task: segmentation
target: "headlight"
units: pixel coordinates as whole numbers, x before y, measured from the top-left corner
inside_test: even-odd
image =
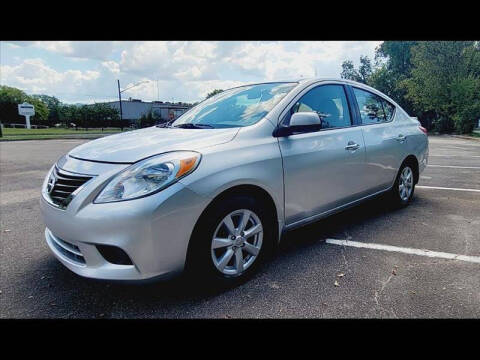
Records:
[[[102,203],[129,200],[140,198],[160,191],[171,185],[183,177],[194,171],[200,162],[201,157],[200,153],[188,151],[177,151],[148,158],[132,165],[113,177],[95,199],[94,203]]]

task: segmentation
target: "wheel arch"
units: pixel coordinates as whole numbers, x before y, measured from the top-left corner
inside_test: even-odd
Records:
[[[419,163],[416,156],[412,154],[410,154],[405,158],[400,167],[400,168],[405,164],[409,164],[413,167],[412,168],[414,175],[414,183],[417,184],[419,180]]]
[[[278,245],[280,237],[279,235],[280,231],[280,227],[276,205],[274,200],[267,190],[257,185],[247,184],[236,185],[226,189],[214,197],[201,213],[196,222],[189,240],[186,259],[187,263],[191,253],[192,243],[192,239],[198,228],[210,210],[220,202],[225,200],[234,195],[246,195],[255,197],[255,199],[260,200],[267,207],[268,211],[273,216],[272,220],[274,224],[274,238],[277,243],[273,245]]]

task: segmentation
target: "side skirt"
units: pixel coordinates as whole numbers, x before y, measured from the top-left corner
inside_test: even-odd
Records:
[[[359,199],[351,202],[332,209],[326,211],[322,213],[315,215],[309,217],[295,222],[284,226],[282,232],[282,234],[287,231],[304,226],[317,221],[321,219],[342,211],[354,206],[360,203],[371,199],[378,196],[391,190],[391,186],[385,189]]]

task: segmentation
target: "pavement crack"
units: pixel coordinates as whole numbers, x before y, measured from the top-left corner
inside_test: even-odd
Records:
[[[386,309],[384,307],[380,302],[379,299],[385,288],[389,283],[393,277],[394,276],[396,276],[392,273],[385,282],[383,282],[381,287],[380,290],[375,290],[374,295],[374,299],[377,306],[380,307],[381,310],[388,313],[389,311]],[[394,317],[397,318],[396,314],[392,308],[390,311],[392,314],[393,312]]]
[[[347,259],[345,255],[345,246],[342,246],[342,254],[344,261],[345,268],[345,272],[347,272],[349,268],[349,267]]]

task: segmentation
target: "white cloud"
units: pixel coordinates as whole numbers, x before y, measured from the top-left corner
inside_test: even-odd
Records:
[[[31,93],[43,93],[56,96],[62,98],[62,95],[74,95],[81,90],[84,94],[90,91],[94,91],[97,83],[101,76],[101,72],[90,70],[82,71],[76,70],[58,71],[46,65],[42,59],[36,58],[31,59],[25,59],[20,64],[12,66],[6,65],[0,66],[2,84],[16,87]]]
[[[164,42],[160,41],[132,42],[115,42],[99,41],[95,42],[46,41],[42,42],[15,42],[5,51],[4,58],[10,52],[14,53],[19,46],[24,48],[21,59],[13,61],[15,55],[11,55],[9,65],[2,65],[2,84],[19,87],[30,93],[42,92],[56,96],[65,101],[90,101],[102,98],[114,98],[116,93],[116,79],[121,79],[122,89],[143,80],[151,80],[126,92],[123,96],[139,98],[146,100],[156,100],[195,101],[202,99],[209,92],[216,88],[226,88],[252,82],[277,79],[281,80],[315,76],[339,77],[343,60],[352,60],[357,64],[361,54],[373,57],[375,48],[381,42],[322,42],[318,41],[300,42],[245,42],[239,41],[217,42]],[[58,60],[54,64],[38,58],[25,58],[25,49],[32,47],[58,55]],[[76,60],[76,70],[65,70],[65,66],[58,67],[64,56]],[[94,64],[80,60],[94,60]],[[85,94],[94,94],[94,98]]]
[[[101,64],[111,72],[117,74],[120,72],[120,67],[118,63],[114,61],[105,61]]]
[[[116,42],[108,41],[13,41],[9,43],[19,46],[27,47],[28,46],[32,46],[56,53],[57,53],[63,56],[79,58],[84,58],[102,60],[108,59],[114,49]]]

